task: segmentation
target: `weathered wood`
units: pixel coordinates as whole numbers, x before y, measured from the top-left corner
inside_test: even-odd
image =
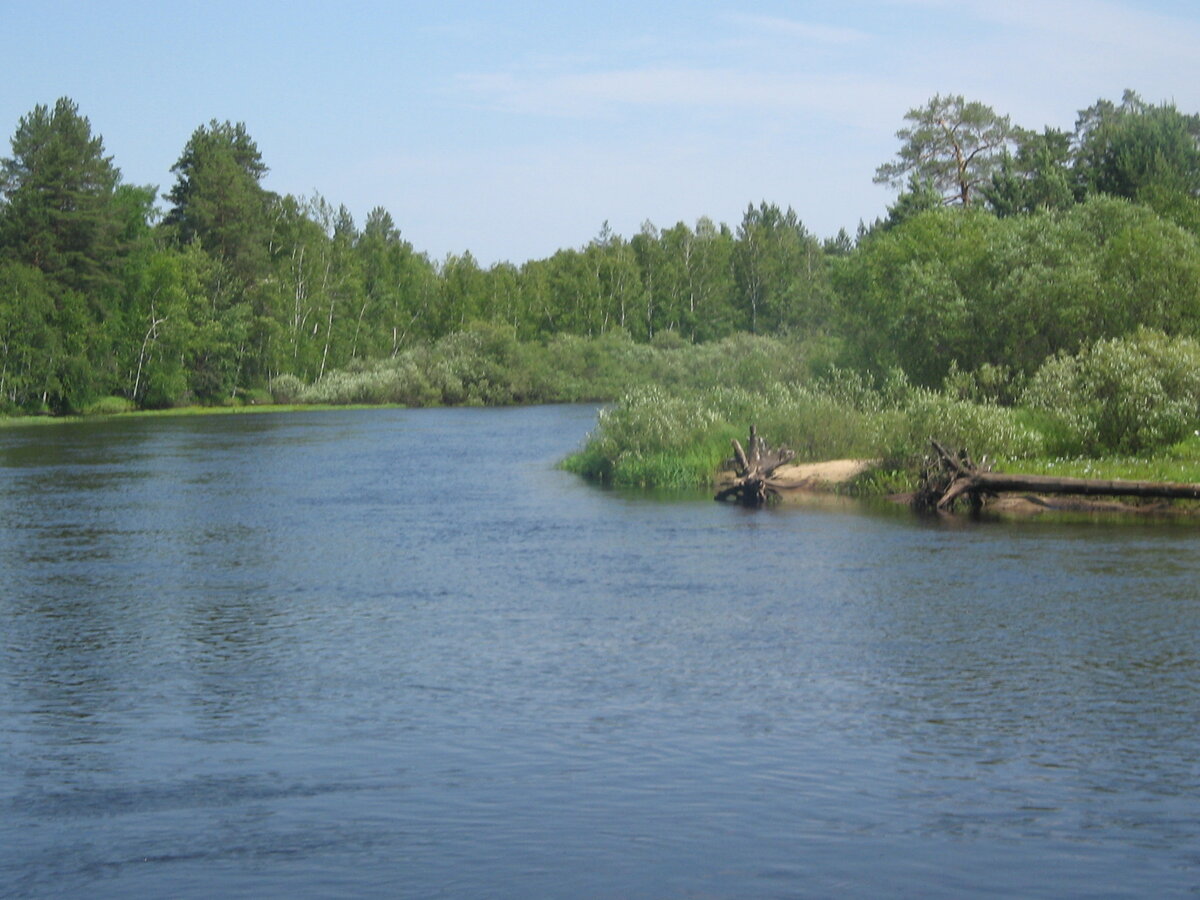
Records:
[[[732,443],[735,454],[736,471],[741,474],[751,471],[751,466],[743,449],[737,439],[733,439]]]
[[[965,495],[978,503],[982,495],[1009,492],[1024,492],[1092,496],[1103,496],[1169,499],[1200,499],[1200,484],[1124,480],[1118,479],[1095,479],[991,472],[974,466],[964,453],[957,458],[934,440],[933,445],[943,468],[950,476],[949,482],[934,504],[938,510],[947,510],[959,498]]]
[[[957,497],[963,493],[981,491],[995,493],[1021,491],[1075,495],[1108,496],[1178,499],[1200,499],[1200,484],[1134,481],[1115,479],[1111,480],[983,472],[958,477],[952,484],[951,489]]]
[[[762,506],[778,496],[778,490],[770,483],[769,476],[780,466],[794,458],[794,452],[783,446],[772,451],[757,433],[756,428],[752,424],[746,450],[736,438],[732,440],[734,458],[727,463],[734,467],[737,478],[732,485],[718,492],[714,499],[721,501],[732,499],[749,506]]]

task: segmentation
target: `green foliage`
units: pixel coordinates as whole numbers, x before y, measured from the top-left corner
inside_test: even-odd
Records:
[[[1200,332],[1200,242],[1193,234],[1155,215],[1151,209],[1113,198],[1095,197],[1064,211],[1035,213],[999,219],[980,210],[943,209],[926,212],[893,229],[872,234],[851,257],[838,261],[834,280],[840,296],[846,364],[876,372],[899,366],[917,383],[930,387],[941,384],[952,368],[1008,367],[1016,378],[1034,371],[1046,357],[1062,352],[1072,353],[1096,338],[1121,336],[1143,326],[1184,334]]]
[[[707,485],[723,459],[730,455],[730,439],[743,438],[750,423],[773,445],[785,445],[796,451],[798,462],[850,457],[880,459],[887,471],[912,470],[928,450],[931,436],[953,446],[969,447],[975,453],[1014,459],[1036,456],[1045,450],[1041,435],[1014,410],[951,398],[894,378],[877,389],[866,384],[857,374],[840,372],[813,383],[770,384],[759,392],[727,387],[672,391],[653,386],[628,392],[617,404],[603,411],[585,446],[565,463],[567,468],[599,481],[618,485],[667,487]],[[898,475],[880,479],[880,484],[906,480]]]
[[[0,412],[37,409],[47,405],[51,397],[60,394],[60,366],[63,354],[58,312],[45,275],[37,268],[14,262],[0,262]]]
[[[841,297],[841,332],[847,337],[846,362],[852,366],[878,372],[899,367],[917,382],[928,385],[940,384],[954,359],[989,360],[981,345],[990,335],[981,322],[983,299],[979,294],[989,274],[988,250],[1000,222],[981,210],[945,208],[924,212],[890,230],[874,233],[853,256],[839,261],[834,280]]]
[[[21,119],[12,141],[12,157],[0,160],[0,192],[6,201],[0,208],[0,247],[8,258],[38,268],[62,288],[106,300],[115,286],[122,222],[114,194],[121,174],[105,154],[101,137],[92,135],[90,122],[80,115],[75,102],[61,97],[52,109],[41,104]]]
[[[1133,91],[1126,91],[1120,105],[1103,100],[1081,113],[1076,129],[1079,148],[1076,158],[1077,177],[1087,190],[1140,201],[1164,201],[1173,196],[1196,196],[1200,189],[1200,116],[1180,114],[1173,104],[1148,105]]]
[[[259,184],[267,171],[256,146],[242,123],[212,121],[194,131],[172,171],[178,179],[166,197],[172,204],[164,224],[175,230],[181,245],[197,240],[205,250],[221,261],[244,286],[250,287],[265,272],[267,253],[267,214],[270,197]]]
[[[969,206],[979,190],[989,184],[1003,154],[1014,139],[1014,130],[1007,116],[1000,116],[991,108],[976,101],[967,101],[960,95],[946,96],[936,95],[924,107],[911,109],[904,117],[910,124],[896,133],[902,144],[895,160],[878,168],[874,181],[899,186],[914,176],[917,184],[928,182],[933,185],[945,201]]]
[[[924,212],[940,208],[943,204],[943,198],[929,177],[923,179],[914,172],[910,174],[906,189],[899,194],[895,203],[888,207],[888,215],[881,225],[884,230],[892,228]]]
[[[1170,338],[1160,332],[1143,330],[1128,338],[1097,341],[1076,355],[1060,355],[1046,362],[1030,381],[1023,400],[1032,409],[1049,416],[1055,443],[1050,452],[1071,455],[1149,452],[1177,442],[1200,426],[1200,343],[1190,338]]]
[[[270,381],[269,388],[274,404],[293,404],[299,402],[307,385],[297,377],[289,373],[277,376]]]
[[[108,416],[128,413],[134,410],[134,404],[126,398],[115,396],[106,396],[89,404],[81,411],[84,415],[93,416]]]
[[[1044,210],[1065,209],[1077,202],[1078,196],[1070,166],[1072,135],[1061,130],[1046,128],[1042,133],[1018,131],[1015,136],[1019,148],[1014,156],[1005,151],[989,186],[983,188],[984,195],[993,211],[1002,217]]]
[[[733,256],[733,268],[737,293],[740,328],[755,333],[776,333],[782,329],[798,328],[809,331],[822,327],[828,319],[829,301],[827,262],[819,241],[806,230],[793,209],[784,211],[772,204],[762,203],[757,207],[749,206],[744,215]]]
[[[705,218],[660,229],[648,222],[628,241],[604,224],[595,240],[540,260],[484,267],[467,251],[434,263],[406,242],[386,209],[373,209],[360,232],[348,210],[323,198],[274,197],[261,186],[267,168],[244,125],[213,121],[192,133],[175,167],[166,218],[156,226],[155,189],[126,185],[72,100],[37,108],[20,120],[10,156],[0,166],[0,410],[69,412],[114,395],[150,408],[279,400],[329,403],[492,404],[611,399],[652,384],[674,396],[742,387],[767,396],[804,426],[789,432],[797,446],[816,454],[811,424],[825,417],[830,447],[860,446],[877,453],[909,453],[919,430],[946,420],[997,426],[997,444],[1027,453],[1022,434],[997,408],[1020,399],[1026,380],[1047,360],[1149,327],[1170,335],[1200,335],[1200,119],[1126,95],[1120,106],[1103,100],[1082,114],[1074,132],[1019,130],[984,105],[940,96],[908,114],[899,156],[879,170],[879,179],[907,186],[882,223],[823,242],[807,231],[796,212],[765,202],[748,206],[736,230]],[[1039,407],[1017,420],[1066,447],[1078,438],[1060,415]],[[882,422],[905,405],[917,424],[912,436]],[[682,451],[673,447],[654,465],[671,470]],[[744,405],[763,423],[771,404]]]
[[[985,363],[970,371],[959,369],[957,361],[953,361],[941,387],[948,396],[977,403],[989,403],[1010,406],[1016,403],[1023,391],[1027,379],[1023,374],[1014,372],[1009,366]]]
[[[694,345],[669,337],[659,346],[634,342],[625,332],[613,331],[592,339],[563,334],[543,344],[519,341],[512,326],[475,323],[465,330],[403,351],[388,360],[358,361],[342,369],[330,371],[310,385],[290,373],[273,378],[269,388],[277,402],[332,404],[390,403],[414,406],[443,405],[489,405],[610,400],[638,386],[654,384],[671,389],[688,385],[706,387],[737,383],[762,383],[808,377],[808,369],[794,342],[742,334],[714,344]]]
[[[878,418],[877,456],[899,463],[910,463],[928,453],[931,437],[946,446],[969,449],[973,455],[1022,459],[1036,457],[1045,451],[1042,433],[1029,425],[1018,411],[988,403],[979,403],[952,398],[936,391],[921,388],[915,390],[903,405]]]

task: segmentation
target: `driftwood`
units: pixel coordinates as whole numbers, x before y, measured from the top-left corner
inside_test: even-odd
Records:
[[[933,446],[942,470],[940,478],[927,470],[924,488],[913,501],[917,504],[943,511],[948,509],[960,498],[965,497],[978,509],[984,496],[1008,492],[1025,492],[1096,496],[1116,496],[1169,499],[1200,499],[1200,484],[1078,478],[1000,473],[990,471],[984,466],[975,466],[964,452],[952,454],[934,440]]]
[[[737,478],[733,484],[719,492],[714,499],[721,501],[734,499],[746,506],[762,506],[779,497],[778,489],[770,482],[770,475],[780,466],[790,461],[795,455],[794,451],[783,447],[771,450],[757,433],[756,428],[752,424],[746,451],[735,438],[732,442],[735,456],[726,464],[734,468]]]

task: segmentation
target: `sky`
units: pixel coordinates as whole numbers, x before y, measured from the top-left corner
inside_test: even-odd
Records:
[[[23,115],[64,95],[76,102],[128,183],[172,187],[171,170],[193,130],[213,120],[243,122],[270,170],[263,184],[271,191],[344,204],[361,224],[374,206],[387,208],[406,240],[436,261],[469,251],[482,265],[545,258],[564,247],[583,247],[607,225],[628,239],[648,222],[662,229],[706,217],[736,227],[748,205],[764,201],[795,210],[808,229],[823,238],[883,215],[895,192],[872,181],[876,167],[894,157],[905,113],[941,93],[981,101],[1025,128],[1072,128],[1079,110],[1133,88],[1148,102],[1173,101],[1183,113],[1200,113],[1200,5],[1193,0],[844,0],[542,3],[532,2],[226,0],[1,0],[0,157]]]

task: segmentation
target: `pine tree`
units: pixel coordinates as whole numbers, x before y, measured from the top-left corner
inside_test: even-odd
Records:
[[[104,153],[102,137],[93,136],[88,119],[79,115],[77,105],[68,98],[60,98],[52,109],[42,104],[21,119],[12,141],[12,156],[0,160],[0,190],[6,202],[0,209],[0,247],[7,258],[39,269],[60,288],[76,291],[89,299],[94,307],[104,307],[109,294],[117,287],[122,222],[120,209],[114,200],[121,173]]]

